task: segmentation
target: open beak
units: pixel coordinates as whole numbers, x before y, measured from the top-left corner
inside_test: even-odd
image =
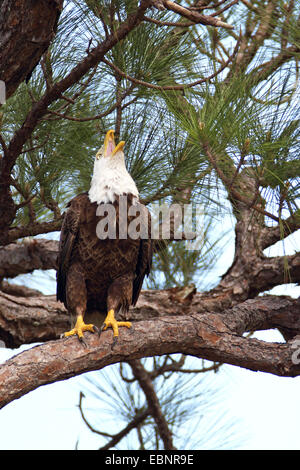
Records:
[[[106,134],[104,141],[104,157],[106,157],[112,155],[114,151],[116,146],[115,143],[114,134],[114,130],[109,130]]]
[[[123,150],[123,149],[125,145],[125,141],[120,141],[116,147],[114,149],[112,153],[112,156],[116,154],[119,151]]]
[[[106,134],[104,142],[104,157],[113,156],[119,151],[123,150],[123,149],[125,145],[125,141],[120,141],[116,146],[114,135],[115,131],[111,129]]]

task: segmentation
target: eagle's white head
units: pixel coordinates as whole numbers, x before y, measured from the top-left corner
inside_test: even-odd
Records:
[[[128,172],[125,165],[125,159],[123,151],[125,143],[124,141],[120,141],[116,147],[114,136],[114,130],[109,130],[106,134],[104,144],[99,150],[96,155],[94,165],[94,169],[89,192],[89,198],[91,202],[104,203],[111,203],[115,201],[116,196],[123,195],[132,194],[134,199],[138,200],[139,194],[136,185],[134,181]]]

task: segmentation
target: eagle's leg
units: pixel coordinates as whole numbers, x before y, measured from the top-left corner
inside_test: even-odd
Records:
[[[61,336],[67,337],[77,335],[78,339],[85,345],[84,334],[85,331],[89,331],[94,332],[98,330],[93,324],[85,324],[83,319],[87,306],[87,292],[84,274],[83,274],[82,270],[81,265],[77,264],[73,264],[69,269],[67,280],[66,292],[67,296],[67,309],[75,315],[76,315],[76,323],[73,329],[65,333]]]
[[[119,327],[133,328],[131,322],[125,321],[117,321],[115,318],[115,312],[117,312],[121,309],[123,312],[128,310],[132,296],[132,281],[131,277],[125,275],[114,280],[114,281],[110,286],[108,290],[107,301],[107,310],[108,312],[102,327],[102,331],[105,331],[108,327],[112,328],[113,332],[113,346],[115,345],[118,339],[119,335]]]

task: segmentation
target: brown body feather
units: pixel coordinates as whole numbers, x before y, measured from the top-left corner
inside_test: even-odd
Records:
[[[97,204],[89,201],[88,193],[83,193],[74,198],[68,205],[61,232],[58,260],[57,285],[57,299],[63,302],[70,313],[74,315],[83,315],[87,312],[97,311],[104,313],[111,309],[117,312],[121,309],[127,313],[129,307],[137,302],[144,278],[150,272],[152,255],[152,246],[150,236],[150,213],[144,205],[137,203],[149,236],[145,239],[99,239],[96,233],[96,227],[102,217],[96,216]],[[119,202],[117,197],[114,205],[116,212],[116,233],[118,238],[119,228]],[[127,195],[128,207],[132,204],[131,195]],[[132,218],[128,217],[125,222],[128,226]]]

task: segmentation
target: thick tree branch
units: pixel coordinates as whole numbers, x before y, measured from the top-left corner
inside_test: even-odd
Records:
[[[215,155],[208,142],[204,142],[203,147],[207,156],[209,161],[219,177],[222,181],[228,191],[229,197],[234,207],[238,203],[242,203],[249,208],[255,209],[258,213],[264,215],[277,222],[279,222],[278,217],[271,213],[265,210],[261,204],[257,204],[256,201],[250,198],[241,191],[242,184],[237,181],[233,186],[232,181],[235,177],[235,168],[232,162],[232,172],[234,169],[234,173],[231,175],[231,179],[227,174],[225,174],[219,163],[219,156]]]
[[[32,222],[27,225],[15,227],[10,228],[5,238],[5,244],[11,243],[20,238],[29,237],[61,230],[62,218],[63,217],[45,222]]]
[[[297,283],[300,279],[300,252],[298,252],[293,255],[274,257],[264,257],[259,264],[258,261],[251,274],[251,278],[250,283],[252,296],[265,291],[279,285],[289,283]]]
[[[0,278],[13,278],[21,274],[29,273],[36,269],[48,270],[49,269],[56,269],[56,259],[58,252],[58,241],[39,238],[37,239],[26,239],[21,242],[14,242],[4,246],[0,246]],[[44,233],[60,230],[62,222],[60,218],[59,220],[30,225],[23,227],[16,227],[9,232],[13,239],[26,236],[39,234],[40,230]],[[170,225],[170,236],[168,239],[162,238],[163,230],[161,227],[157,239],[154,240],[154,252],[159,252],[165,245],[171,241],[192,240],[196,238],[196,232],[180,232],[181,238],[174,238],[179,235],[175,230],[173,221],[171,216]]]
[[[33,295],[26,297],[19,297],[15,291],[13,296],[4,292],[0,292],[0,339],[5,342],[6,346],[12,348],[18,347],[22,344],[45,341],[59,337],[60,333],[67,330],[70,325],[70,318],[61,302],[56,302],[55,296]]]
[[[247,210],[248,218],[241,219],[236,226],[236,257],[231,267],[224,275],[219,285],[215,288],[208,292],[200,293],[194,288],[184,287],[158,291],[143,291],[137,305],[131,312],[131,319],[136,320],[157,317],[161,315],[182,315],[182,310],[191,314],[197,312],[220,312],[273,287],[285,283],[300,282],[300,254],[270,258],[263,256],[257,245],[260,229],[256,226],[251,213]],[[22,344],[48,340],[58,337],[61,333],[69,328],[69,316],[61,303],[57,303],[54,296],[45,296],[30,292],[16,291],[16,286],[5,286],[0,294],[0,337],[8,347],[17,347]],[[1,277],[14,277],[19,274],[30,272],[35,269],[55,269],[58,244],[57,240],[29,240],[24,243],[8,245],[0,250]]]
[[[300,229],[300,210],[295,213],[286,219],[280,221],[280,223],[275,226],[269,227],[267,226],[262,229],[259,242],[262,250],[271,246],[280,240],[285,238]]]
[[[36,1],[28,0],[3,0],[0,4],[0,35],[1,39],[0,58],[0,79],[4,81],[6,85],[6,98],[9,98],[17,88],[30,74],[39,61],[42,55],[49,46],[55,34],[57,26],[58,19],[63,6],[63,0],[40,0]]]
[[[25,240],[21,243],[13,243],[4,247],[0,247],[0,278],[13,278],[20,274],[30,273],[36,269],[40,269],[44,270],[51,269],[56,269],[56,260],[58,252],[58,242],[56,241],[44,239],[31,239],[29,240]]]
[[[103,332],[100,338],[95,334],[86,334],[87,348],[83,348],[76,337],[66,338],[36,346],[11,358],[0,367],[0,408],[42,385],[65,379],[88,371],[100,369],[108,365],[155,355],[182,353],[217,362],[223,362],[256,371],[268,372],[276,375],[293,377],[300,375],[300,365],[295,363],[295,346],[292,342],[284,343],[271,343],[241,336],[244,332],[278,326],[284,317],[288,318],[292,325],[299,324],[299,301],[285,297],[271,297],[250,300],[223,313],[188,314],[182,311],[180,317],[165,316],[150,320],[136,322],[134,332],[124,329],[115,348],[112,351],[112,335],[110,331]]]

